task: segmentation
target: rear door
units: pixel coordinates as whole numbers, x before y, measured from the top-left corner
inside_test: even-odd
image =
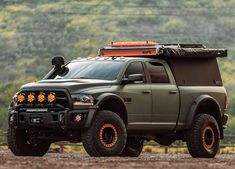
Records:
[[[173,129],[176,125],[179,109],[179,93],[172,74],[167,64],[163,62],[162,63],[155,61],[151,61],[153,62],[145,62],[147,70],[147,73],[150,80],[151,85],[152,99],[152,112],[151,116],[152,124],[154,129],[165,129],[163,130]]]

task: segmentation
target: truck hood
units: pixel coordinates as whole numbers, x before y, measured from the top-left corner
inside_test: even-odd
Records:
[[[101,80],[93,79],[55,79],[57,80],[54,79],[50,80],[42,80],[37,82],[31,83],[26,84],[21,87],[21,90],[49,90],[54,89],[52,90],[61,89],[66,89],[71,93],[80,93],[86,90],[86,91],[90,89],[88,88],[92,88],[92,89],[101,87],[104,88],[109,88],[116,82],[114,81]]]

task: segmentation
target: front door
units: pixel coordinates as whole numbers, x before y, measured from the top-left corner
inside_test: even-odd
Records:
[[[124,74],[123,78],[127,78],[129,75],[134,74],[143,74],[143,78],[142,81],[138,81],[128,84],[126,84],[122,86],[119,94],[124,100],[127,108],[128,114],[128,129],[148,129],[149,126],[151,121],[151,91],[150,84],[146,84],[146,78],[143,67],[143,63],[139,61],[137,61],[129,64]]]

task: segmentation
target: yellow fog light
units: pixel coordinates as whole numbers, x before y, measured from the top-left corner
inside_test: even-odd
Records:
[[[48,102],[52,103],[53,102],[57,99],[56,98],[55,93],[51,93],[53,92],[49,93],[48,98]]]
[[[17,101],[21,103],[25,101],[25,93],[20,93],[17,97]]]
[[[41,103],[45,101],[46,97],[45,98],[45,93],[41,92],[40,93],[38,96],[38,101]]]
[[[28,96],[28,98],[27,98],[30,103],[33,103],[31,102],[35,101],[35,94],[34,93],[30,93]]]

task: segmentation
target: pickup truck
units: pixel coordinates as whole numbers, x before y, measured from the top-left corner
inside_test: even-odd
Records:
[[[161,145],[169,146],[176,140],[186,141],[189,152],[193,157],[199,157],[214,158],[219,148],[220,141],[224,136],[223,130],[226,126],[228,118],[227,111],[227,94],[222,81],[216,58],[227,56],[227,49],[209,49],[199,44],[161,44],[148,41],[144,42],[115,42],[99,50],[99,56],[92,58],[79,58],[66,64],[63,57],[54,57],[52,61],[53,69],[40,81],[23,85],[14,96],[9,108],[8,146],[16,156],[43,156],[48,150],[51,143],[61,141],[82,142],[87,153],[92,156],[127,156],[136,157],[141,154],[145,140],[154,140]]]

